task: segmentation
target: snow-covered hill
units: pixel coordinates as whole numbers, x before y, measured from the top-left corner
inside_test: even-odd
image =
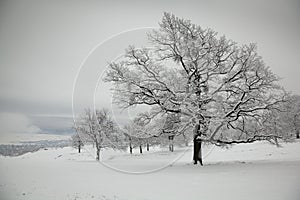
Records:
[[[27,133],[25,134],[8,134],[0,135],[0,144],[20,144],[26,142],[30,142],[46,140],[51,141],[61,140],[65,140],[70,139],[70,135],[66,135],[50,134],[46,134],[39,133],[41,134],[33,133]]]
[[[192,147],[179,149],[172,153],[164,150],[145,152],[142,156],[137,151],[133,155],[123,152],[108,150],[102,152],[102,164],[94,160],[94,150],[90,147],[86,147],[80,155],[76,150],[70,147],[54,149],[42,150],[16,157],[0,157],[0,199],[11,200],[16,199],[45,200],[64,199],[77,200],[81,199],[122,200],[167,200],[198,199],[211,200],[215,199],[246,200],[261,199],[284,200],[298,200],[300,196],[300,142],[285,144],[280,149],[265,142],[259,142],[252,144],[237,145],[227,149],[205,147],[205,154],[204,167],[191,165]],[[122,173],[105,166],[128,172],[138,172],[141,174]],[[161,168],[162,168],[151,173],[141,173]]]
[[[34,152],[44,148],[54,148],[70,146],[70,139],[71,139],[70,135],[66,135],[44,134],[30,134],[26,133],[28,134],[13,134],[7,135],[0,137],[0,155],[7,156],[17,156],[22,155],[29,152]]]

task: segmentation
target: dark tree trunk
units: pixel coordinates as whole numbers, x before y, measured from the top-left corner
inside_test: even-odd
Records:
[[[296,138],[299,139],[300,138],[300,134],[298,129],[296,132]]]
[[[147,143],[147,151],[149,151],[149,143]]]
[[[280,147],[280,145],[279,145],[277,137],[275,137],[274,140],[277,147]]]
[[[198,136],[194,137],[194,154],[193,156],[194,164],[197,164],[199,160],[200,165],[203,165],[202,158],[202,143],[201,139],[197,139],[197,137]]]
[[[132,140],[130,136],[129,139],[129,149],[131,155],[133,153]]]
[[[99,161],[100,159],[100,148],[99,147],[95,147],[97,148],[96,151],[96,160]]]
[[[78,148],[78,153],[81,153],[81,145],[79,145]]]
[[[202,140],[200,139],[201,135],[200,129],[200,125],[196,125],[194,137],[193,141],[194,145],[194,154],[193,156],[194,164],[197,164],[199,160],[200,165],[203,165],[202,158]]]
[[[194,136],[193,145],[193,158],[194,164],[197,164],[198,160],[197,156],[195,155],[198,155],[199,150],[197,141],[196,140],[196,136]]]
[[[173,152],[174,151],[174,147],[173,144],[169,144],[169,151]]]
[[[140,154],[142,154],[142,145],[140,145]]]
[[[133,149],[131,144],[131,142],[129,146],[130,154],[134,153],[133,152]]]
[[[174,147],[173,143],[174,135],[172,135],[168,137],[169,139],[169,151],[173,152],[174,151]]]
[[[199,144],[199,146],[198,159],[201,166],[203,166],[202,155],[202,142],[200,139]]]

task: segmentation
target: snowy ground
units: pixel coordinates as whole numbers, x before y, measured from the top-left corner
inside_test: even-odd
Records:
[[[102,152],[102,162],[118,170],[129,172],[137,172],[142,174],[123,173],[111,169],[95,161],[90,148],[83,149],[82,153],[78,154],[76,149],[70,148],[42,150],[17,157],[0,157],[0,200],[7,200],[24,199],[31,200],[53,200],[58,199],[83,200],[90,199],[113,200],[179,200],[186,199],[190,200],[197,199],[210,200],[214,199],[247,200],[256,200],[260,199],[267,200],[300,200],[300,142],[289,144],[284,144],[281,149],[264,142],[235,146],[229,149],[212,148],[206,148],[205,167],[191,165],[192,148],[178,149],[172,153],[166,151],[146,152],[140,156],[136,148],[134,156],[109,150]],[[150,171],[161,168],[151,173],[141,173],[146,171]]]

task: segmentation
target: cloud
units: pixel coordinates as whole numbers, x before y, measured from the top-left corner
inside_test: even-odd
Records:
[[[24,114],[16,113],[6,113],[2,112],[1,114],[0,112],[0,135],[8,134],[31,133],[37,133],[41,131],[40,128],[32,124],[31,120],[25,115]]]
[[[36,115],[30,115],[30,118],[34,123],[36,125],[40,128],[42,133],[47,134],[69,134],[74,132],[74,130],[72,127],[74,126],[73,122],[73,118],[72,115],[64,114],[38,114]]]

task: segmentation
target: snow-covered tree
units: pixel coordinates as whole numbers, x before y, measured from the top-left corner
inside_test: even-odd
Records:
[[[106,109],[97,110],[93,113],[90,109],[86,109],[84,113],[76,122],[76,130],[82,135],[87,137],[86,141],[90,140],[95,145],[96,151],[96,160],[100,160],[100,150],[106,147],[112,147],[112,148],[116,147],[115,142],[115,138],[117,130],[116,129],[115,125]]]
[[[290,98],[289,102],[288,100],[288,105],[287,112],[288,116],[287,118],[291,124],[292,130],[295,134],[296,138],[299,139],[300,137],[300,96],[298,95],[292,95]]]
[[[201,142],[208,142],[216,145],[244,143],[273,138],[280,138],[280,135],[262,133],[262,117],[266,112],[276,108],[277,104],[285,100],[285,92],[277,83],[278,79],[265,64],[258,54],[254,44],[239,46],[234,42],[223,37],[218,37],[216,32],[210,29],[204,29],[197,25],[193,24],[188,20],[181,19],[169,13],[165,13],[159,25],[159,30],[152,31],[148,36],[154,47],[150,48],[137,48],[130,46],[126,51],[123,59],[110,63],[105,80],[114,84],[114,101],[121,107],[126,108],[136,105],[147,105],[152,108],[149,115],[151,120],[165,114],[174,114],[180,117],[180,130],[193,130],[194,152],[194,163],[200,162],[202,165],[201,148]]]
[[[180,127],[180,123],[181,123],[179,114],[170,113],[166,113],[162,115],[153,115],[153,113],[146,112],[142,113],[139,113],[137,117],[133,121],[130,127],[136,131],[131,131],[131,136],[133,140],[137,140],[142,144],[146,145],[148,151],[150,146],[154,146],[158,145],[163,147],[168,146],[170,151],[174,151],[174,144],[179,145],[183,144],[187,145],[189,141],[188,132],[184,127]]]
[[[133,153],[133,149],[137,147],[139,148],[139,151],[142,155],[143,151],[143,146],[146,146],[147,150],[148,151],[149,151],[151,140],[152,135],[150,134],[148,129],[147,129],[146,125],[141,116],[143,114],[140,114],[140,117],[135,118],[134,120],[125,126],[123,130],[123,134],[126,136],[128,145],[129,146],[129,150],[131,154]]]
[[[78,153],[81,153],[81,149],[84,145],[82,138],[83,137],[80,137],[79,133],[77,133],[71,136],[72,144],[73,147],[78,149]]]
[[[263,132],[267,133],[271,133],[276,135],[282,139],[286,141],[293,141],[294,137],[299,138],[300,122],[300,96],[296,95],[288,95],[286,99],[286,101],[282,102],[277,108],[265,113],[265,115],[263,118]],[[277,145],[278,145],[276,139],[274,140]]]
[[[150,130],[149,133],[155,138],[156,144],[158,144],[162,146],[168,146],[169,150],[169,151],[173,152],[174,150],[174,145],[179,145],[181,146],[183,144],[187,146],[190,140],[188,127],[181,127],[182,122],[179,114],[171,113],[168,113],[156,118],[152,123],[148,129]]]

